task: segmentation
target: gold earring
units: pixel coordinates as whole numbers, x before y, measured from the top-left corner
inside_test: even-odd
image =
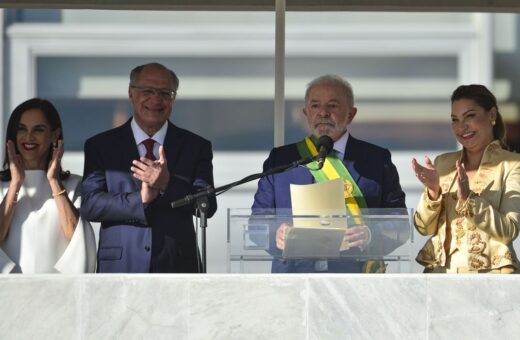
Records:
[[[493,120],[491,122],[492,126],[495,126],[496,122],[497,121]]]
[[[54,149],[57,148],[57,142],[53,142],[52,144],[52,148]]]

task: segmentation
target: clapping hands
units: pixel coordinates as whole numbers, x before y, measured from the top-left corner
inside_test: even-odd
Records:
[[[428,190],[428,194],[431,200],[436,200],[440,196],[441,190],[439,180],[439,175],[434,167],[432,162],[428,156],[425,156],[425,166],[420,165],[415,158],[412,161],[412,166],[416,176],[420,181]]]
[[[151,160],[145,157],[142,157],[138,160],[133,160],[133,165],[130,169],[135,178],[142,182],[141,194],[143,203],[148,204],[156,198],[161,190],[165,191],[169,181],[170,176],[169,172],[163,146],[159,147],[159,160]]]

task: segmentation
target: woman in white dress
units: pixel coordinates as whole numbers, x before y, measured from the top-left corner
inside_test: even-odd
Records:
[[[79,215],[81,177],[62,170],[60,163],[64,150],[62,124],[56,108],[47,100],[35,98],[21,103],[12,113],[8,123],[6,137],[6,159],[4,163],[4,171],[0,172],[1,198],[0,213],[0,273],[76,273],[95,272],[95,239],[91,225]]]

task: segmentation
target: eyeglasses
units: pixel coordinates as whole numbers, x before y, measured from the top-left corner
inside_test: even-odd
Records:
[[[144,87],[132,85],[130,85],[130,89],[131,88],[137,89],[144,97],[152,97],[153,95],[157,95],[163,100],[170,100],[174,98],[176,94],[176,91],[174,90],[158,89],[150,87]]]

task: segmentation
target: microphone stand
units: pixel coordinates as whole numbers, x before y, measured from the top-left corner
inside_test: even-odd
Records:
[[[287,170],[298,166],[307,164],[315,160],[315,157],[310,157],[301,159],[288,164],[275,167],[264,172],[250,175],[240,180],[215,188],[211,186],[184,197],[171,203],[171,208],[176,208],[195,203],[196,208],[199,212],[201,232],[201,251],[202,273],[206,273],[206,239],[207,217],[206,213],[209,207],[209,202],[208,197],[211,195],[217,195],[226,191],[232,188],[251,181],[274,174],[283,172]]]

